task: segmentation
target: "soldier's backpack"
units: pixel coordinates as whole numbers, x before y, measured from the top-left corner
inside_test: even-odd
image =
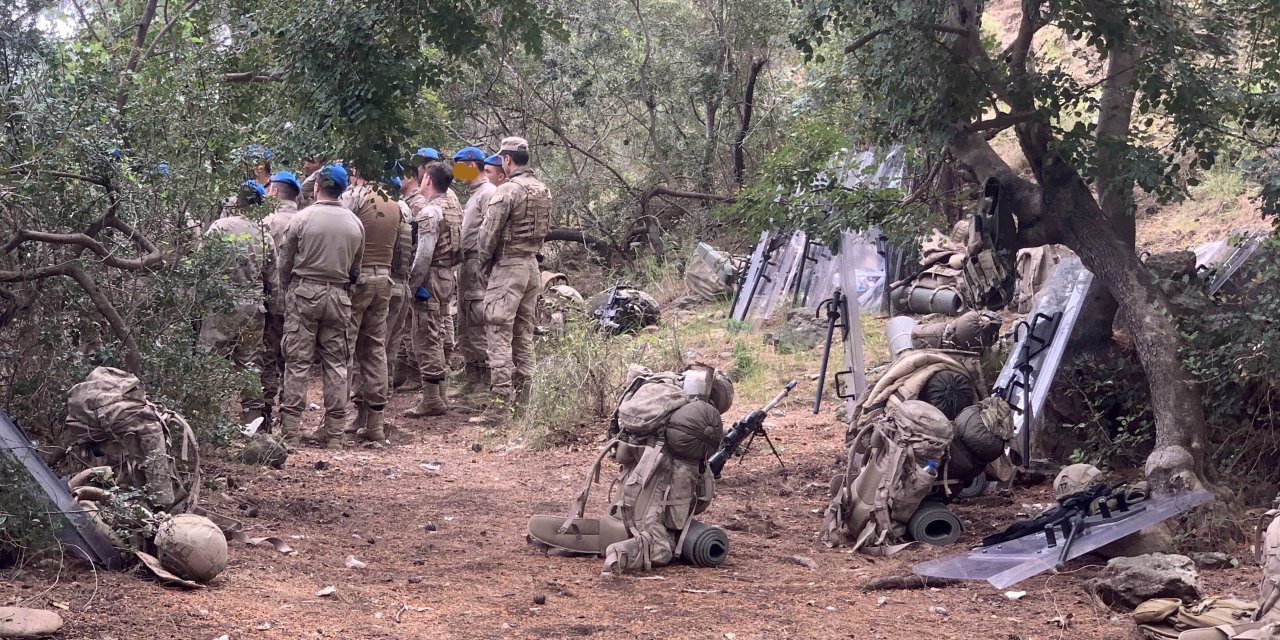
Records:
[[[618,434],[632,441],[653,436],[666,426],[669,416],[690,401],[683,391],[682,379],[679,375],[668,372],[655,374],[645,369],[634,373],[621,395],[611,421],[611,435]]]
[[[151,506],[173,513],[188,511],[196,507],[200,487],[198,445],[193,432],[182,416],[148,399],[138,378],[123,370],[99,366],[82,382],[73,386],[68,392],[65,440],[72,459],[86,466],[111,466],[119,486],[143,489]],[[176,448],[171,439],[171,432],[181,439]]]
[[[920,400],[908,400],[893,406],[885,413],[866,423],[854,438],[849,451],[846,472],[832,481],[833,496],[825,515],[820,537],[829,546],[851,545],[854,549],[883,554],[893,553],[903,545],[894,545],[904,539],[907,525],[924,499],[932,490],[939,471],[945,463],[953,437],[952,423],[936,408]],[[926,471],[932,460],[934,472]]]
[[[855,408],[850,425],[846,431],[845,446],[851,446],[854,437],[868,423],[896,405],[909,400],[924,400],[942,411],[946,418],[955,418],[964,408],[978,403],[982,397],[981,389],[985,387],[976,360],[972,355],[938,350],[916,350],[905,353],[891,364],[889,368],[876,382]]]
[[[1230,598],[1211,597],[1191,604],[1184,604],[1179,598],[1159,598],[1143,602],[1133,611],[1133,618],[1141,635],[1150,640],[1176,640],[1187,630],[1220,627],[1224,625],[1235,627],[1247,625],[1252,621],[1255,607],[1253,603]],[[1233,637],[1224,634],[1220,637]]]

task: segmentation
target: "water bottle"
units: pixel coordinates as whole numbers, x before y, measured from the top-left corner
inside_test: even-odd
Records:
[[[921,469],[922,472],[931,477],[937,478],[938,474],[938,460],[929,459]]]

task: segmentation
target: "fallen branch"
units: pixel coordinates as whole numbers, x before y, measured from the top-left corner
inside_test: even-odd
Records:
[[[921,589],[948,586],[963,582],[960,579],[929,577],[913,574],[902,576],[888,576],[871,580],[860,587],[862,591],[901,590]]]
[[[591,235],[580,229],[564,228],[552,228],[545,237],[545,241],[560,241],[581,244],[608,260],[615,256],[618,252],[611,243],[604,239]]]

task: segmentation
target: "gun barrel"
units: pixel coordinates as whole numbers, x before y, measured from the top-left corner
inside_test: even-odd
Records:
[[[785,385],[783,389],[763,407],[762,412],[767,414],[791,392],[797,384],[797,380],[793,379]]]

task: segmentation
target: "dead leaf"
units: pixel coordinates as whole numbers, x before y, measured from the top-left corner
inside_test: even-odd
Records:
[[[333,595],[336,591],[336,586],[327,586],[316,592],[315,596],[323,597]]]
[[[813,570],[818,569],[818,564],[811,558],[801,555],[794,555],[791,559],[798,564]]]
[[[53,607],[64,610],[69,610],[69,603],[53,601],[49,602]]]
[[[1066,613],[1066,614],[1058,616],[1047,621],[1047,624],[1052,624],[1063,630],[1068,628],[1073,617],[1073,613]]]

